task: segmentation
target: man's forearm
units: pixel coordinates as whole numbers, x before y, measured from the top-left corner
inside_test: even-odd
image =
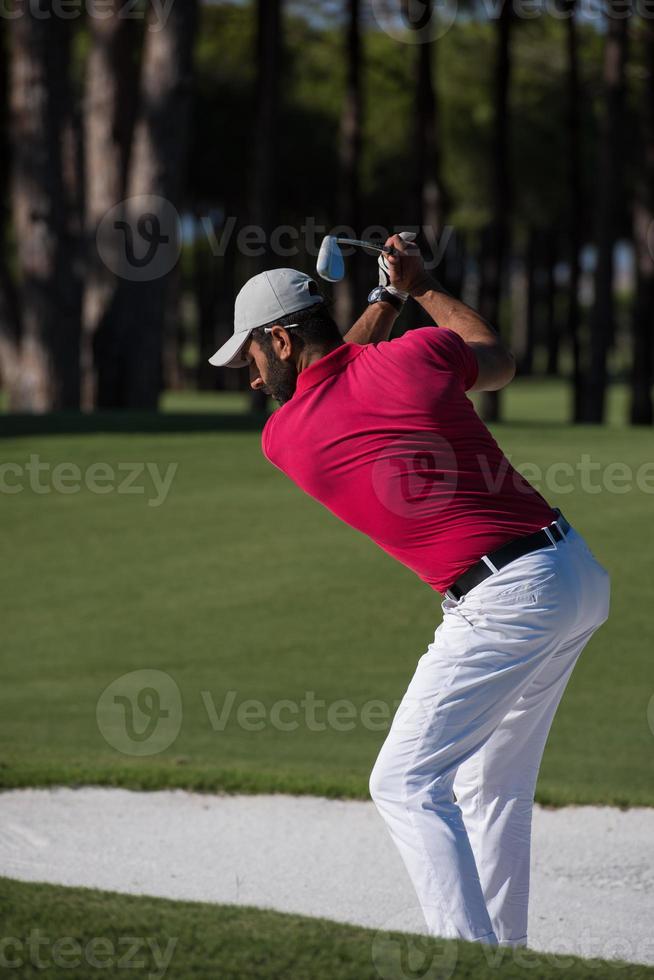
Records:
[[[499,338],[497,333],[484,318],[465,303],[448,294],[437,281],[430,277],[426,277],[423,283],[412,291],[412,296],[433,319],[437,325],[450,329],[459,334],[466,343],[497,343]]]
[[[490,324],[479,314],[466,304],[446,293],[435,280],[426,278],[422,284],[411,290],[411,295],[432,317],[438,326],[450,329],[459,335],[475,352],[479,367],[478,377],[471,390],[498,390],[510,382],[514,376],[516,367],[513,355]]]
[[[344,341],[362,345],[384,341],[389,339],[393,326],[399,314],[391,304],[382,301],[370,304],[356,322],[344,336]]]

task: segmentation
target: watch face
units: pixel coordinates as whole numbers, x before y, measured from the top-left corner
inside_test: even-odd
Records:
[[[391,293],[383,286],[379,285],[372,290],[368,297],[368,302],[373,303],[382,301],[387,303],[394,307],[397,312],[401,312],[403,305],[403,301]]]

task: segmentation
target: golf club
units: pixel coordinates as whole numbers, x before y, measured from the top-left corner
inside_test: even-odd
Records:
[[[339,245],[348,245],[362,248],[378,254],[384,253],[391,254],[396,254],[396,250],[391,246],[380,245],[373,242],[333,236],[325,236],[323,240],[319,251],[316,268],[319,275],[325,280],[331,282],[337,282],[343,279],[345,273],[343,256]]]

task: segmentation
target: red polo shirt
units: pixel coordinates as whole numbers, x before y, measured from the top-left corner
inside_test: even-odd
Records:
[[[474,353],[456,333],[445,328],[428,327],[412,330],[395,340],[372,345],[345,344],[301,371],[294,396],[267,420],[261,441],[265,456],[311,496],[408,567],[440,593],[482,556],[511,540],[548,525],[556,517],[547,503],[510,465],[464,392],[475,383],[478,369]]]

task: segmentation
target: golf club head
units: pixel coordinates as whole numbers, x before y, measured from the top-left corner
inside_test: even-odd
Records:
[[[324,236],[319,252],[316,267],[319,276],[329,282],[337,282],[343,280],[345,272],[343,257],[339,245],[335,236]]]

